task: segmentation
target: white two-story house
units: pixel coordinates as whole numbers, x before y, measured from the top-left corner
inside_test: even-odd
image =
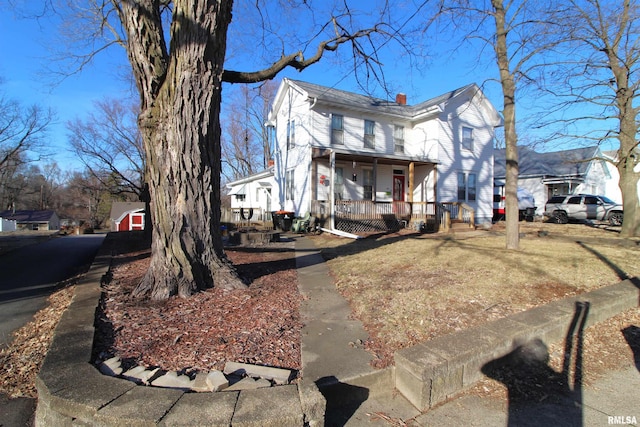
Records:
[[[446,217],[476,224],[491,221],[493,196],[493,148],[495,128],[502,125],[502,118],[477,85],[472,84],[415,105],[407,104],[406,95],[400,93],[393,102],[295,80],[284,79],[275,97],[267,124],[275,140],[275,188],[271,195],[278,200],[273,205],[302,217],[307,211],[322,221],[325,227],[354,233],[392,229],[417,223],[441,228]]]

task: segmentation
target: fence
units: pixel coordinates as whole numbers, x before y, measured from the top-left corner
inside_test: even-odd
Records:
[[[272,215],[270,211],[267,211],[261,208],[253,208],[248,207],[244,208],[223,208],[221,211],[221,222],[226,223],[240,224],[257,223],[269,224],[272,225]]]
[[[357,234],[369,232],[396,231],[404,227],[415,226],[422,231],[438,232],[450,230],[452,222],[464,222],[474,226],[474,210],[464,203],[450,202],[441,203],[433,202],[381,202],[349,200],[340,200],[335,203],[334,216],[334,226],[340,230]],[[312,214],[326,222],[331,214],[330,203],[326,201],[312,201]]]

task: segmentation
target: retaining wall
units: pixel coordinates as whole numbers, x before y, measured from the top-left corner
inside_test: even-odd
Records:
[[[552,343],[562,341],[572,329],[577,311],[583,306],[576,303],[587,302],[589,307],[586,317],[585,327],[607,319],[623,311],[639,306],[640,281],[637,277],[584,294],[563,299],[476,327],[437,338],[400,351],[395,354],[396,381],[395,386],[418,410],[426,410],[442,402],[475,383],[483,377],[481,370],[482,366],[513,351],[517,345],[538,338],[547,343]]]

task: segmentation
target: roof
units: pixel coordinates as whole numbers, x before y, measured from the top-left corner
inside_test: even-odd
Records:
[[[522,146],[518,146],[519,172],[519,177],[536,176],[583,176],[587,171],[591,160],[598,156],[599,150],[597,146],[588,147],[552,152],[539,153],[528,147]],[[506,175],[506,170],[505,149],[496,149],[494,152],[494,178],[504,178]]]
[[[269,167],[268,169],[239,179],[228,183],[226,185],[227,188],[232,188],[232,187],[256,181],[259,181],[260,186],[272,186],[268,181],[269,179],[274,177],[274,167]]]
[[[319,85],[298,80],[284,79],[291,85],[305,92],[312,101],[340,105],[350,108],[361,109],[380,114],[397,116],[407,119],[417,119],[424,115],[439,113],[444,110],[444,103],[466,92],[476,93],[481,92],[475,82],[414,105],[405,105],[392,101]],[[501,125],[501,119],[497,111],[487,100],[486,102],[499,123],[496,125]]]
[[[130,212],[134,212],[146,209],[145,208],[145,202],[113,202],[110,215],[110,219],[120,221],[124,215]]]
[[[20,223],[40,223],[49,222],[55,214],[55,212],[51,210],[6,210],[1,212],[0,213],[0,217],[9,220],[14,220]]]

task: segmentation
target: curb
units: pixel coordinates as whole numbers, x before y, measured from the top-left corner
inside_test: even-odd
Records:
[[[110,267],[111,257],[108,245],[103,244],[90,269],[77,285],[71,305],[63,315],[56,329],[53,340],[36,380],[38,399],[35,420],[35,426],[68,426],[85,424],[107,426],[168,426],[191,425],[226,426],[288,426],[317,425],[313,417],[324,416],[324,399],[314,384],[287,385],[254,390],[208,393],[187,393],[173,389],[139,386],[128,380],[106,376],[90,363],[93,345],[95,312],[101,293],[100,284]],[[307,412],[312,417],[304,417]]]
[[[139,386],[128,380],[103,375],[90,363],[93,349],[95,312],[101,293],[101,282],[108,273],[111,262],[109,244],[103,244],[90,269],[76,286],[72,303],[59,322],[51,345],[36,380],[38,395],[35,426],[99,425],[104,426],[164,426],[197,425],[220,426],[324,426],[328,406],[336,404],[356,389],[365,392],[367,398],[392,394],[394,387],[418,410],[426,410],[446,400],[482,377],[481,366],[513,350],[513,343],[538,337],[548,342],[559,341],[564,337],[578,301],[588,301],[591,308],[586,324],[590,325],[606,319],[626,309],[639,306],[640,279],[636,278],[580,295],[563,299],[474,328],[438,338],[397,352],[395,368],[374,372],[369,369],[343,376],[327,377],[319,370],[315,378],[313,369],[297,384],[254,390],[208,393],[189,393],[173,389]],[[306,267],[297,274],[318,274],[313,267],[322,264],[314,255],[304,258],[297,255],[297,268]],[[331,303],[336,301],[312,287],[308,291],[312,300]],[[341,371],[334,363],[330,372]],[[308,341],[305,352],[310,355]]]

